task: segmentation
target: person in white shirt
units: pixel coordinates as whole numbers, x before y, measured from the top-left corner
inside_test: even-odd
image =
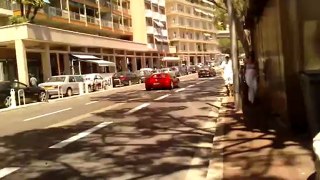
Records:
[[[223,71],[223,78],[225,82],[225,86],[227,90],[227,96],[233,96],[233,75],[232,62],[229,57],[230,56],[226,56],[224,61],[222,62],[220,66]]]

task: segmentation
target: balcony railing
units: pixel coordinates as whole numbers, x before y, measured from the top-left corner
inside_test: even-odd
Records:
[[[92,23],[95,24],[95,18],[91,16],[87,16],[87,21],[88,23]]]
[[[101,22],[102,26],[107,27],[113,28],[112,27],[112,22],[111,21],[103,20],[102,18]]]
[[[70,19],[75,20],[80,20],[80,14],[79,13],[71,12],[70,10]]]
[[[11,3],[12,2],[7,0],[4,0],[0,1],[0,8],[11,10],[12,8]]]
[[[131,27],[127,26],[124,26],[124,30],[128,32],[131,32]]]
[[[54,7],[49,7],[48,11],[49,9],[49,16],[58,16],[62,17],[62,10]]]
[[[117,23],[113,23],[114,30],[115,29],[120,29],[120,25]]]

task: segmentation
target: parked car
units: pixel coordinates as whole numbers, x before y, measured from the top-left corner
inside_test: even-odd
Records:
[[[141,82],[145,82],[145,79],[153,74],[154,69],[150,68],[142,68],[136,72],[139,77],[140,77],[141,81]]]
[[[199,69],[198,66],[194,65],[190,65],[189,67],[188,65],[188,72],[193,73],[197,73]]]
[[[100,74],[96,73],[91,73],[93,74],[89,74],[83,75],[84,81],[84,82],[89,85],[88,86],[89,92],[93,91],[97,91],[98,89],[102,89],[104,87],[105,83],[106,83],[104,79]]]
[[[170,72],[172,73],[158,73],[154,74],[148,78],[146,79],[145,86],[146,90],[149,91],[153,89],[172,89],[180,86],[179,85],[180,80],[176,77],[174,73]]]
[[[171,71],[173,71],[177,77],[180,77],[181,75],[181,67],[177,66],[173,66],[169,69],[171,69]]]
[[[114,87],[118,86],[129,85],[141,83],[141,79],[140,78],[137,74],[130,72],[117,72],[119,73],[115,73],[112,78],[113,78],[113,85]]]
[[[67,96],[71,96],[74,94],[79,94],[79,83],[84,81],[83,77],[80,75],[62,75],[58,76],[53,76],[51,77],[44,83],[38,85],[48,91],[50,97],[53,95],[58,95],[62,94]],[[60,93],[57,92],[61,91],[60,92]]]
[[[10,93],[11,89],[14,89],[15,91],[17,105],[20,97],[20,101],[22,104],[23,100],[22,96],[19,97],[18,95],[18,91],[21,90],[24,92],[25,99],[26,103],[31,103],[29,102],[37,101],[42,102],[46,100],[46,94],[45,89],[35,86],[29,86],[23,83],[16,81],[12,82],[8,81],[4,81],[0,82],[0,107],[10,107],[11,105],[11,95]]]
[[[208,67],[202,67],[204,68],[200,68],[198,72],[198,76],[199,78],[206,77],[212,77],[216,76],[216,70],[215,72],[214,68]]]

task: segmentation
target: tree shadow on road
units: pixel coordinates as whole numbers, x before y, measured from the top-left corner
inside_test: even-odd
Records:
[[[207,102],[207,98],[217,95],[204,86],[202,93],[195,97],[191,92],[185,92],[187,100],[176,98],[160,101],[168,105],[157,107],[149,107],[139,112],[124,116],[129,109],[110,110],[99,113],[95,113],[91,119],[103,119],[114,123],[98,131],[94,132],[89,136],[61,149],[49,149],[50,146],[95,126],[99,122],[88,120],[76,124],[60,127],[44,129],[37,129],[0,137],[0,167],[8,167],[12,166],[23,167],[9,178],[38,179],[140,179],[178,178],[178,172],[185,173],[189,170],[201,171],[205,177],[211,152],[211,146],[199,146],[199,141],[203,144],[212,144],[213,134],[213,127],[204,126],[208,119],[207,113],[203,114],[191,114],[189,107],[183,102]],[[108,101],[118,102],[126,100],[120,94],[109,97]],[[206,112],[210,109],[210,105],[203,103],[201,111]],[[130,93],[127,98],[138,98],[140,94]],[[191,158],[199,158],[198,163],[190,164]],[[143,102],[146,100],[137,100],[134,102]]]

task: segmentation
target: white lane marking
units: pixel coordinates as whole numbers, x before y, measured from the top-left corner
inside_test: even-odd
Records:
[[[185,88],[181,88],[175,91],[176,92],[180,92],[185,90]]]
[[[150,105],[150,103],[145,103],[143,104],[142,104],[136,107],[125,113],[123,114],[127,115],[131,114],[137,111],[146,107]]]
[[[171,95],[172,94],[168,94],[161,96],[153,100],[157,101],[160,100],[161,100]]]
[[[99,109],[95,111],[85,114],[69,119],[62,122],[51,125],[45,128],[52,128],[64,126],[71,124],[78,121],[82,119],[88,118],[92,116],[94,116],[94,114],[103,112],[109,110],[110,110],[117,107],[122,105],[126,103],[116,103],[118,104],[114,104],[104,108]]]
[[[158,90],[155,92],[162,92],[162,90]]]
[[[75,141],[80,139],[94,132],[107,126],[113,122],[103,122],[95,126],[94,127],[87,130],[78,134],[67,139],[63,141],[61,141],[61,142],[49,147],[49,148],[53,149],[57,149],[62,148],[73,142],[75,142]]]
[[[188,88],[196,86],[194,85],[190,85],[188,86],[186,87]]]
[[[23,120],[24,121],[28,121],[36,119],[47,116],[55,114],[66,111],[73,109],[71,108],[68,108],[64,109],[53,112],[45,114],[30,118]]]
[[[200,82],[195,83],[198,85],[203,83],[207,81],[202,81]]]
[[[19,169],[21,168],[17,167],[6,167],[8,168],[4,168],[0,170],[0,178],[2,178],[18,170]]]
[[[92,101],[85,104],[86,105],[90,105],[91,104],[98,103],[100,101]]]
[[[208,117],[213,118],[218,118],[219,114],[217,112],[211,111],[210,111],[208,115]]]

